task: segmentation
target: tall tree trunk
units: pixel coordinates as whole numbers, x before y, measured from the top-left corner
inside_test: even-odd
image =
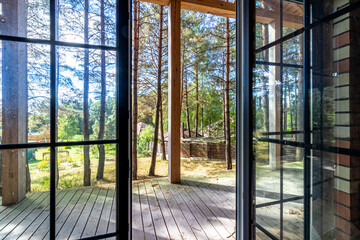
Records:
[[[137,132],[138,110],[138,100],[137,96],[138,92],[138,76],[139,54],[139,35],[140,31],[139,26],[140,4],[138,0],[134,0],[134,21],[133,25],[134,33],[134,53],[133,58],[134,56],[133,65],[133,95],[132,118],[132,179],[137,180]]]
[[[226,142],[226,125],[225,121],[226,117],[225,112],[225,101],[226,103],[225,96],[225,83],[226,65],[226,54],[224,51],[223,56],[223,75],[221,83],[222,87],[222,94],[223,102],[222,106],[223,114],[223,131],[224,139]]]
[[[84,141],[88,141],[90,138],[89,120],[90,116],[89,111],[89,49],[86,48],[84,58],[84,81],[83,85],[84,89],[83,108],[84,122],[83,120],[84,136]],[[86,144],[83,148],[84,160],[84,177],[83,182],[84,186],[91,186],[91,172],[90,161],[89,146]],[[89,23],[88,19],[89,7],[89,0],[85,0],[84,5],[84,40],[85,44],[89,44]]]
[[[298,88],[298,92],[297,97],[298,95],[297,109],[296,113],[297,112],[301,113],[304,112],[304,100],[302,97],[304,92],[303,88],[303,84],[302,69],[299,69],[299,75],[297,87]],[[301,131],[303,133],[299,134],[300,133],[296,134],[296,141],[301,142],[305,141],[304,140],[304,118],[303,114],[297,114],[297,131]],[[298,49],[299,57],[299,64],[302,64],[303,48],[303,40],[302,36],[299,36],[299,51]],[[296,160],[299,161],[303,161],[304,155],[304,150],[303,152],[301,148],[296,148]]]
[[[293,116],[293,111],[291,105],[292,107],[291,102],[292,104],[291,97],[291,92],[290,83],[288,83],[287,88],[288,88],[289,96],[288,95],[289,99],[288,99],[290,106],[289,105],[290,109],[290,121],[291,131],[294,131]],[[294,139],[294,135],[293,133],[293,137]]]
[[[158,138],[159,126],[159,120],[160,110],[162,102],[161,93],[161,81],[162,59],[162,44],[163,36],[162,38],[163,32],[163,6],[160,6],[159,25],[159,29],[158,50],[158,59],[157,88],[157,103],[156,107],[155,126],[154,137],[151,164],[149,171],[149,176],[155,176],[156,159],[157,155]]]
[[[195,72],[196,90],[196,107],[195,124],[195,136],[197,137],[199,136],[198,132],[199,118],[199,63],[196,55]]]
[[[182,110],[184,94],[184,83],[185,67],[185,40],[183,41],[182,56],[182,62],[181,79],[181,105],[180,103],[181,107],[181,111]],[[183,128],[181,129],[182,133],[181,133],[184,138],[184,128]]]
[[[186,74],[184,79],[185,81],[184,86],[185,84],[185,97],[186,113],[187,123],[188,137],[191,138],[191,130],[190,123],[189,108],[189,104],[188,91],[187,74]]]
[[[282,87],[283,91],[283,99],[280,100],[283,101],[283,121],[283,129],[286,133],[288,127],[288,123],[287,119],[288,113],[288,104],[287,100],[288,94],[290,94],[290,92],[288,93],[287,91],[288,87],[287,89],[289,78],[289,73],[287,68],[286,68],[282,71],[285,71],[285,76],[284,87]],[[289,51],[285,50],[285,58],[287,62],[288,56],[288,52]],[[291,114],[291,111],[290,112]]]
[[[265,77],[262,78],[261,88],[264,93],[262,95],[262,103],[264,111],[264,131],[266,134],[269,130],[269,111],[268,94],[265,94],[265,91],[267,91],[267,78]],[[265,46],[269,41],[269,37],[267,24],[262,24],[263,46]],[[268,50],[265,50],[264,53],[264,61],[267,62],[269,61],[269,55]],[[263,3],[262,1],[262,5],[264,5]]]
[[[225,91],[225,114],[226,134],[226,150],[225,152],[227,169],[229,170],[232,169],[231,148],[231,144],[230,117],[230,105],[229,100],[230,100],[229,96],[230,76],[230,35],[229,22],[229,18],[227,18],[226,21],[226,70]]]
[[[99,130],[98,139],[101,140],[104,138],[105,128],[105,122],[106,100],[106,67],[105,50],[101,50],[101,78],[100,82],[101,82],[100,105],[100,111]],[[99,160],[96,179],[99,180],[103,179],[105,163],[105,148],[103,144],[99,144],[101,145],[98,145],[99,156]],[[100,22],[101,28],[101,42],[100,40],[101,45],[105,45],[105,15],[104,10],[105,12],[104,0],[101,0],[100,4],[101,24]]]
[[[166,160],[166,152],[165,143],[164,132],[163,115],[163,107],[161,102],[160,111],[160,127],[161,139],[162,155],[162,160]]]

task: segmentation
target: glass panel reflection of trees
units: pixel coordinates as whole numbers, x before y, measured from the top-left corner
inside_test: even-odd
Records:
[[[359,195],[358,184],[359,149],[358,86],[358,67],[359,37],[355,30],[360,26],[357,20],[360,14],[357,6],[351,8],[356,1],[310,1],[310,6],[307,10],[302,1],[263,1],[256,1],[256,65],[253,72],[254,126],[255,184],[253,189],[255,204],[254,208],[255,214],[256,239],[346,239],[359,239],[358,210]],[[296,32],[304,26],[302,17],[306,11],[311,15],[310,23],[316,23],[310,28]],[[331,17],[339,10],[348,10],[342,15]],[[326,16],[331,16],[326,22],[320,19]],[[278,39],[277,45],[270,45]]]

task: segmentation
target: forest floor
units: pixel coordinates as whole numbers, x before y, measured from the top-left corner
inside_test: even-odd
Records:
[[[234,162],[232,170],[226,170],[226,166],[225,161],[204,161],[185,159],[181,159],[181,174],[184,179],[190,180],[194,179],[201,180],[211,183],[215,183],[219,182],[230,185],[235,185],[235,179],[236,167]],[[72,147],[66,149],[64,148],[58,149],[59,178],[58,189],[65,189],[83,186],[83,147]],[[39,191],[50,191],[50,173],[49,153],[48,149],[37,149],[35,153],[35,160],[29,163],[31,183],[31,190],[36,192]],[[106,157],[104,175],[104,179],[100,181],[96,180],[96,176],[98,164],[98,153],[96,147],[90,149],[91,167],[91,178],[93,186],[110,186],[115,185],[115,149],[110,146],[106,150]],[[138,158],[138,180],[132,181],[135,184],[155,178],[162,178],[167,176],[168,172],[168,161],[158,158],[156,164],[155,177],[149,177],[148,174],[151,158]]]

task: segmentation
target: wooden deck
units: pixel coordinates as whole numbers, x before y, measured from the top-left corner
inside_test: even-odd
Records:
[[[165,178],[133,184],[133,240],[164,239],[235,239],[235,235],[229,236],[234,232],[235,224],[235,191],[234,187],[194,181],[183,181],[181,185],[170,185]],[[111,232],[115,232],[115,189],[95,187],[83,187],[81,188],[57,191],[57,214],[56,223],[57,239],[77,239]],[[27,195],[27,198],[20,203],[11,207],[0,206],[0,239],[49,239],[49,192],[35,192]]]
[[[56,225],[57,239],[76,239],[113,232],[115,231],[115,205],[114,196],[115,190],[110,188],[88,187],[57,191],[56,215]],[[0,239],[49,239],[49,199],[50,197],[49,192],[37,192],[26,195],[28,197],[18,204],[8,207],[0,206]]]
[[[133,227],[132,231],[134,240],[170,239],[208,239],[212,240],[223,239],[235,239],[234,228],[235,230],[235,188],[230,186],[211,184],[198,181],[191,181],[183,180],[181,185],[168,184],[165,179],[160,179],[142,183],[133,186]]]

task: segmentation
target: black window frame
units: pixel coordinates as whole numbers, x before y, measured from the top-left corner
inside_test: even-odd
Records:
[[[58,41],[56,36],[57,0],[49,0],[50,5],[50,39],[36,39],[16,36],[0,35],[0,41],[8,41],[24,43],[40,44],[50,46],[50,142],[40,143],[0,144],[0,150],[9,149],[50,148],[50,239],[56,239],[56,187],[55,183],[56,173],[56,148],[67,146],[79,146],[103,144],[116,144],[116,191],[115,195],[116,199],[116,231],[101,235],[92,236],[84,239],[102,239],[112,237],[119,239],[130,238],[131,214],[131,181],[130,177],[131,163],[130,155],[131,151],[130,116],[131,110],[130,106],[131,102],[130,94],[131,90],[131,47],[131,0],[124,1],[120,0],[116,0],[116,46],[108,46]],[[56,111],[58,99],[56,79],[56,46],[62,46],[86,49],[108,50],[116,53],[116,139],[66,142],[56,142],[56,124],[57,120]],[[124,197],[124,193],[127,193],[127,197]],[[125,220],[129,224],[123,224]]]

